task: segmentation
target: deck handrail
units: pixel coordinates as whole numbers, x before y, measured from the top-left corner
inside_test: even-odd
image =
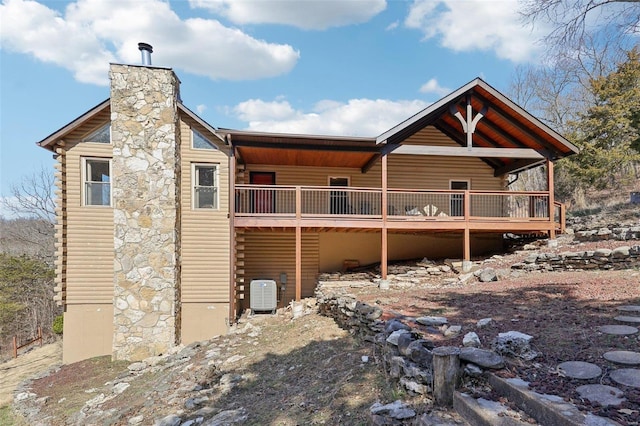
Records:
[[[563,203],[554,200],[554,216],[553,220],[556,225],[556,230],[561,233],[566,233],[566,205]],[[556,222],[556,216],[558,220]]]
[[[382,202],[382,188],[330,186],[267,185],[237,184],[235,194],[236,216],[279,216],[293,218],[346,217],[359,219],[412,220],[435,218],[443,220],[463,220],[467,221],[507,219],[541,221],[555,221],[556,214],[560,215],[564,211],[560,203],[554,203],[554,217],[549,219],[549,192],[545,191],[448,190],[436,189],[413,189],[387,188],[387,204],[386,215],[383,215]],[[561,229],[563,221],[559,220]]]

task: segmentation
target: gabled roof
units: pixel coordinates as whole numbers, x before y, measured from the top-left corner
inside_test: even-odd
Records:
[[[428,107],[377,137],[376,143],[396,146],[427,126],[432,125],[462,146],[466,146],[466,136],[459,121],[451,112],[452,107],[466,117],[466,99],[470,98],[474,115],[487,106],[487,112],[478,123],[473,137],[474,147],[497,148],[528,148],[536,151],[546,158],[554,160],[579,152],[578,148],[562,136],[512,101],[480,78],[476,78]],[[514,161],[501,161],[505,164]]]
[[[545,159],[554,160],[577,153],[579,149],[566,139],[481,79],[476,78],[413,116],[375,138],[338,136],[283,134],[225,129],[215,129],[179,101],[178,108],[191,122],[219,138],[223,143],[232,145],[240,163],[285,164],[308,166],[359,167],[364,172],[374,165],[381,156],[391,153],[416,155],[475,156],[492,167],[496,176],[518,172],[544,163]],[[38,145],[53,151],[57,142],[73,131],[85,131],[81,126],[111,107],[107,99],[70,123],[43,139]],[[419,132],[431,126],[465,149],[435,146],[419,142]],[[455,113],[459,112],[466,118],[467,102],[471,105],[474,117],[481,110],[484,114],[475,127],[472,147],[467,147],[466,135]]]
[[[66,135],[76,129],[95,116],[101,113],[110,106],[110,100],[107,99],[94,107],[68,124],[57,130],[37,143],[36,144],[44,148],[54,151],[56,142],[57,142]]]
[[[92,118],[100,114],[109,108],[110,108],[110,98],[100,103],[68,124],[57,130],[36,144],[48,150],[54,151],[56,143],[70,133],[80,127]],[[213,127],[189,109],[182,103],[182,102],[178,102],[178,110],[196,122],[209,132],[213,134],[223,143],[226,141],[219,135]]]

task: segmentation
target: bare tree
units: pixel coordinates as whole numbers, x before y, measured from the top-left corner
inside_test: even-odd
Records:
[[[525,21],[534,24],[550,24],[552,28],[550,32],[544,39],[545,44],[557,53],[561,51],[573,51],[582,52],[587,40],[602,42],[607,41],[622,45],[621,41],[631,34],[636,34],[640,32],[640,0],[520,0],[521,7],[519,12]]]
[[[11,214],[11,219],[0,219],[0,237],[3,242],[3,251],[8,253],[35,256],[50,263],[53,257],[54,245],[55,203],[53,196],[55,180],[52,172],[43,166],[31,175],[24,177],[19,183],[12,186],[10,196],[0,199],[3,209]]]
[[[55,182],[55,178],[49,169],[42,166],[40,169],[29,176],[24,177],[18,184],[14,184],[11,188],[11,200],[3,199],[4,208],[18,217],[23,217],[36,218],[53,223],[55,216],[55,201],[53,197],[53,193]]]

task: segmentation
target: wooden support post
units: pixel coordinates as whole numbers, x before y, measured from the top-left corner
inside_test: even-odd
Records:
[[[549,232],[549,239],[556,239],[555,222],[554,218],[555,214],[554,184],[554,166],[553,162],[549,159],[546,160],[547,170],[547,176],[549,196],[548,201],[549,218],[551,226]]]
[[[235,150],[231,143],[231,136],[227,136],[230,145],[229,160],[229,234],[230,232],[229,241],[229,302],[228,325],[234,324],[236,317],[236,259],[237,257],[235,235],[236,235],[235,224],[235,206],[236,164],[236,159],[234,154]]]
[[[296,282],[295,294],[296,301],[300,301],[301,299],[302,260],[301,237],[301,187],[297,185],[296,190],[296,217],[295,242],[296,264],[296,278],[295,276]]]
[[[435,404],[442,407],[449,407],[453,406],[453,402],[454,392],[458,382],[459,377],[460,361],[459,359],[460,349],[456,347],[444,346],[435,348],[432,352],[433,356],[433,392]]]
[[[383,221],[381,233],[381,277],[383,280],[387,280],[388,266],[388,243],[387,224],[388,206],[387,183],[387,155],[382,155],[382,183],[381,181],[382,195],[381,200],[382,206],[382,221]]]
[[[470,231],[469,227],[465,227],[464,231],[463,232],[463,261],[469,262],[471,261],[470,246]]]
[[[14,335],[13,338],[13,357],[16,358],[17,358],[18,351],[17,336]]]
[[[465,225],[463,239],[463,270],[464,268],[464,262],[471,262],[470,243],[470,223],[471,203],[471,199],[470,192],[467,188],[464,193],[464,217]]]

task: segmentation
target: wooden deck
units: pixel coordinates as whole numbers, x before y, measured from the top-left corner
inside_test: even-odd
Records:
[[[231,198],[232,210],[231,227],[236,229],[287,230],[295,232],[295,300],[301,299],[302,262],[302,232],[321,232],[337,230],[347,232],[378,232],[381,236],[381,277],[386,280],[388,261],[388,234],[396,232],[429,233],[444,232],[457,232],[462,234],[464,261],[471,260],[471,233],[544,233],[555,239],[555,232],[564,230],[564,206],[554,201],[552,191],[525,192],[501,191],[400,189],[376,188],[257,185],[235,185],[235,196]],[[232,253],[231,270],[235,268],[238,261]]]
[[[234,226],[238,228],[293,229],[297,227],[320,230],[367,230],[376,231],[384,228],[390,231],[462,231],[466,230],[488,232],[547,232],[564,230],[564,210],[562,204],[553,202],[551,209],[549,193],[545,191],[529,192],[501,191],[476,191],[397,189],[338,187],[285,186],[237,185],[235,191],[235,205]]]

